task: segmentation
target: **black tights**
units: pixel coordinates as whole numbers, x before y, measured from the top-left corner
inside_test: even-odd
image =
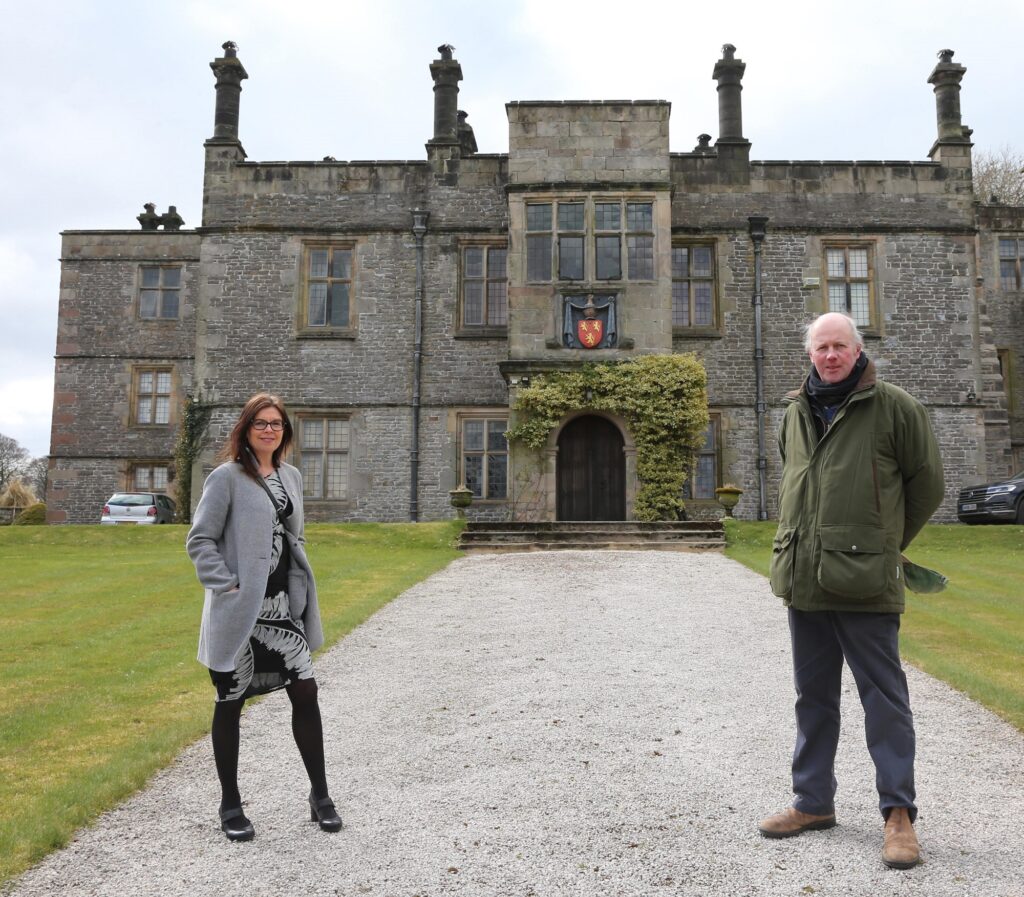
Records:
[[[292,707],[292,732],[311,783],[313,796],[318,799],[328,796],[325,769],[322,724],[317,697],[318,688],[315,679],[293,681],[286,688]],[[244,699],[215,703],[211,733],[215,762],[222,791],[221,810],[242,806],[237,777],[239,749],[239,725]]]

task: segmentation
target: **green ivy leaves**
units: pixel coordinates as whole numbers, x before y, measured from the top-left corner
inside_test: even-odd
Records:
[[[706,369],[693,353],[676,355],[645,355],[620,363],[588,364],[574,371],[551,371],[534,376],[530,385],[520,390],[513,406],[521,422],[507,431],[507,438],[539,451],[546,443],[550,432],[570,413],[584,409],[609,412],[625,419],[637,448],[637,470],[640,486],[633,509],[636,520],[676,520],[683,509],[682,485],[692,471],[696,454],[702,445],[708,421]]]

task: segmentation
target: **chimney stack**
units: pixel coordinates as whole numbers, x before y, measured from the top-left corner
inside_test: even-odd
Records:
[[[248,75],[237,57],[237,45],[232,41],[227,41],[222,46],[225,55],[216,59],[209,64],[216,78],[215,130],[212,141],[238,143],[239,139],[238,133],[241,81],[247,79]]]
[[[712,77],[718,82],[719,110],[719,137],[715,144],[720,158],[727,161],[742,162],[745,166],[749,161],[750,142],[743,137],[741,100],[742,80],[745,69],[745,62],[735,58],[736,47],[726,43],[722,48],[722,58],[716,63]]]
[[[427,146],[458,146],[458,84],[463,78],[461,66],[452,56],[454,47],[444,43],[438,48],[441,58],[431,63],[430,70],[434,83],[434,134]]]
[[[937,124],[937,138],[929,154],[935,161],[942,161],[942,146],[948,147],[946,153],[947,161],[963,157],[965,148],[969,166],[970,129],[962,125],[960,103],[960,85],[967,68],[953,61],[954,50],[944,49],[938,52],[939,63],[935,66],[927,82],[933,85],[936,102]]]

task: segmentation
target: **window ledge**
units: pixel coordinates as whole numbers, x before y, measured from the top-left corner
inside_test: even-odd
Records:
[[[713,327],[684,327],[674,326],[672,332],[673,338],[706,339],[720,339],[724,337],[724,333],[721,329]]]
[[[355,340],[357,337],[357,332],[349,329],[344,330],[332,329],[315,330],[303,329],[296,332],[295,339],[324,340]]]
[[[456,330],[454,334],[454,339],[466,339],[470,340],[477,339],[483,340],[498,339],[508,339],[508,328],[500,326],[482,326],[480,327],[463,327]]]
[[[545,341],[545,347],[549,349],[563,349],[567,351],[581,351],[596,352],[609,351],[617,349],[627,350],[631,350],[635,348],[635,342],[634,338],[624,337],[618,340],[615,346],[604,347],[584,350],[582,347],[575,347],[565,346],[561,340],[554,338],[547,338]]]

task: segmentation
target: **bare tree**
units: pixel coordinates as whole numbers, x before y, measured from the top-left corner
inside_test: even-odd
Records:
[[[40,501],[45,501],[49,463],[49,456],[41,456],[30,461],[23,470],[22,477],[25,482],[33,491]]]
[[[1009,205],[1024,205],[1024,153],[1013,149],[1007,145],[993,151],[979,151],[973,154],[973,180],[975,197],[980,201],[986,203],[993,202]]]
[[[10,480],[21,475],[31,459],[30,453],[13,438],[0,434],[0,491],[5,489]]]

